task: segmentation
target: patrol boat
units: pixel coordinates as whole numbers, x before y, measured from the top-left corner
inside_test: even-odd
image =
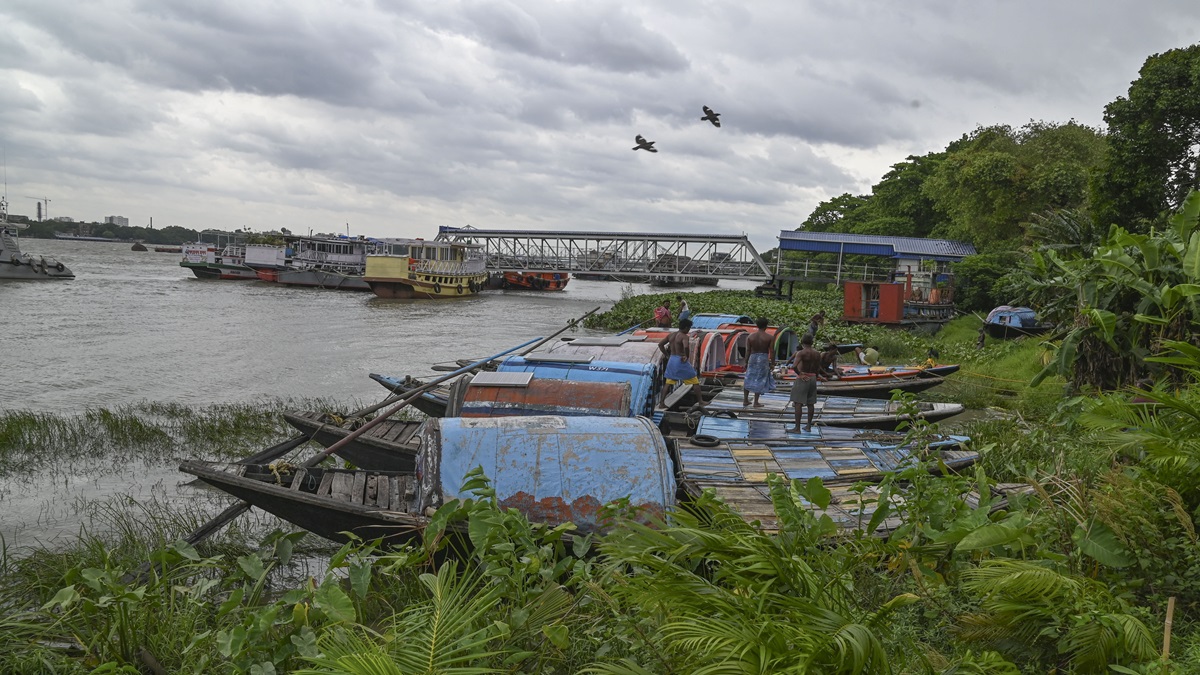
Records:
[[[9,222],[7,216],[7,200],[0,196],[0,279],[34,280],[55,279],[74,279],[75,274],[61,262],[49,256],[32,255],[21,252],[18,242],[18,231],[28,228],[28,224]]]

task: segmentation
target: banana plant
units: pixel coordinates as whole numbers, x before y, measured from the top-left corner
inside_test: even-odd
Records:
[[[1033,379],[1035,385],[1054,373],[1072,379],[1076,385],[1091,385],[1104,389],[1114,389],[1131,382],[1146,372],[1149,357],[1166,341],[1187,339],[1200,321],[1200,192],[1193,192],[1163,229],[1140,235],[1115,226],[1090,258],[1060,259],[1053,250],[1034,254],[1028,267],[1031,291],[1073,289],[1077,304],[1074,323],[1058,344],[1054,359]]]

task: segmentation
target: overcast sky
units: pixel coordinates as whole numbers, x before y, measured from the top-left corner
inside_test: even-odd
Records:
[[[819,202],[845,192],[864,193],[905,156],[935,151],[979,125],[1075,120],[1100,127],[1104,105],[1125,93],[1148,55],[1195,43],[1200,35],[1200,2],[928,0],[590,1],[423,0],[319,2],[308,0],[5,0],[0,6],[0,128],[12,213],[35,215],[37,198],[49,198],[49,215],[92,221],[119,214],[135,225],[236,228],[341,231],[378,236],[434,236],[439,225],[535,229],[747,233],[762,251],[774,246],[777,231],[798,226]],[[657,143],[658,154],[631,150],[637,133]],[[722,113],[720,129],[700,120],[702,104]]]

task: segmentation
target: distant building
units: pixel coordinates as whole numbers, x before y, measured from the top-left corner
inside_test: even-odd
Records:
[[[128,218],[120,216],[109,216],[104,218],[104,223],[109,224],[128,227],[129,223]]]
[[[74,222],[74,218],[64,216],[61,216],[50,219],[57,222]]]

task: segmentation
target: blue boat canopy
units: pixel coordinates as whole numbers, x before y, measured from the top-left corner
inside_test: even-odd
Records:
[[[536,360],[518,356],[507,357],[497,366],[497,372],[531,372],[538,378],[547,378],[601,382],[628,382],[631,387],[631,416],[641,415],[648,417],[653,413],[657,389],[656,368],[655,364],[588,360],[572,360],[570,356],[564,356],[562,361],[555,361],[552,354],[540,355]]]
[[[711,330],[719,328],[722,324],[739,323],[753,324],[753,320],[749,317],[744,315],[723,314],[709,313],[694,314],[690,317],[693,329],[702,330]]]
[[[992,309],[986,317],[986,323],[1008,325],[1016,327],[1030,327],[1038,325],[1036,312],[1028,307],[1018,307],[1003,305]]]
[[[436,508],[451,499],[472,497],[462,491],[464,475],[479,466],[490,480],[500,507],[519,509],[533,521],[555,525],[570,521],[585,532],[604,528],[602,506],[624,498],[651,518],[662,517],[674,500],[676,487],[671,460],[662,434],[647,418],[532,416],[430,419],[421,427],[422,450],[417,460],[420,483],[419,505]]]

